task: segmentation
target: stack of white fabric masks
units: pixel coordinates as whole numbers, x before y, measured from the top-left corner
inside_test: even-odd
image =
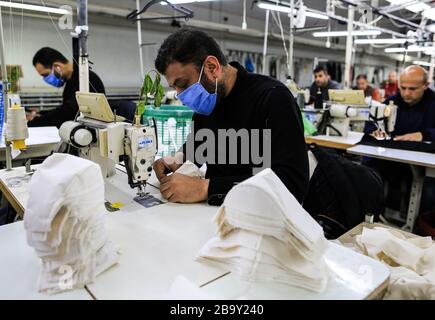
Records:
[[[212,238],[200,251],[197,258],[200,261],[212,261],[229,267],[231,271],[239,275],[243,279],[251,282],[260,281],[274,281],[297,286],[318,292],[323,291],[327,284],[328,272],[323,256],[327,248],[328,243],[324,236],[322,228],[316,222],[302,207],[272,170],[266,169],[258,174],[234,187],[228,194],[214,219],[218,227],[217,231],[218,237]]]
[[[376,227],[372,229],[364,228],[362,234],[357,236],[355,240],[356,246],[355,250],[363,253],[373,258],[384,262],[389,265],[391,273],[388,290],[383,299],[435,299],[435,244],[430,237],[423,237],[407,238],[402,234],[394,230],[380,227]]]
[[[38,287],[40,292],[52,294],[75,288],[82,288],[87,284],[93,282],[96,276],[117,262],[119,257],[116,248],[112,242],[108,240],[105,228],[105,219],[106,209],[104,203],[104,183],[100,167],[93,162],[66,154],[54,154],[45,160],[35,173],[30,183],[29,188],[30,195],[24,217],[24,224],[26,231],[28,244],[33,247],[42,261],[42,269],[40,275]]]

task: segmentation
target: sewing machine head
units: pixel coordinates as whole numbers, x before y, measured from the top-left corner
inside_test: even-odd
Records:
[[[329,90],[330,98],[331,101],[327,103],[318,127],[318,132],[321,134],[342,136],[346,137],[350,129],[351,123],[356,126],[362,124],[366,121],[370,121],[374,123],[377,128],[389,134],[394,131],[397,113],[397,106],[391,103],[388,105],[375,101],[370,98],[365,98],[363,90]]]
[[[157,150],[157,139],[156,128],[123,122],[125,118],[114,115],[104,95],[95,93],[85,93],[77,92],[76,97],[82,116],[75,121],[67,121],[61,127],[59,133],[63,141],[79,150],[79,156],[99,163],[104,177],[109,177],[115,174],[115,165],[124,160],[130,186],[139,189],[138,195],[143,195],[146,182],[151,175],[152,168]]]

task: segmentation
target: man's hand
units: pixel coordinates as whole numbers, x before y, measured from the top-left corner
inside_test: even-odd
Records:
[[[162,178],[160,188],[160,190],[164,198],[170,202],[187,203],[195,203],[199,202],[206,201],[208,197],[208,193],[209,179],[204,179],[194,178],[181,174],[176,173]]]
[[[419,142],[423,141],[423,136],[421,132],[416,132],[414,133],[406,134],[401,136],[397,136],[393,139],[396,141],[412,141]]]
[[[182,153],[178,153],[173,157],[166,157],[159,159],[155,161],[153,166],[156,176],[161,183],[163,178],[167,177],[167,173],[175,172],[183,163],[183,155]]]
[[[31,121],[36,117],[40,117],[40,113],[39,115],[35,109],[30,109],[32,110],[28,113],[26,113],[26,117],[27,121]]]
[[[378,130],[373,131],[370,135],[376,138],[385,139],[387,136],[386,132],[382,130],[378,129]]]

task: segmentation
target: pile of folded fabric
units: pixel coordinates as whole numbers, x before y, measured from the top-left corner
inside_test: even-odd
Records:
[[[115,245],[108,239],[105,226],[104,183],[100,167],[93,162],[66,154],[54,154],[45,160],[32,177],[29,187],[29,198],[24,217],[24,222],[28,244],[33,247],[42,261],[42,267],[38,287],[40,292],[52,294],[75,288],[81,288],[94,281],[96,276],[117,262],[119,257]]]
[[[218,227],[217,231],[218,237],[212,238],[200,251],[197,258],[200,261],[210,261],[228,266],[231,270],[242,278],[249,281],[275,281],[297,286],[320,292],[326,287],[328,276],[328,270],[323,258],[328,243],[324,236],[322,228],[316,222],[302,207],[272,170],[266,169],[253,177],[235,186],[228,194],[214,219]]]
[[[381,227],[376,227],[372,229],[363,228],[362,234],[356,236],[355,241],[356,246],[355,250],[363,253],[373,258],[381,261],[387,264],[390,268],[391,273],[388,290],[383,299],[435,299],[435,244],[430,237],[418,237],[408,238],[398,231]]]

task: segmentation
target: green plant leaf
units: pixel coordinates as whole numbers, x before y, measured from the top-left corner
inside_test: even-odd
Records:
[[[156,77],[154,81],[151,89],[150,92],[151,95],[155,95],[158,91],[158,89],[160,85],[161,77],[160,79],[160,75],[157,71],[156,73]]]
[[[159,85],[158,91],[160,94],[162,98],[163,98],[163,97],[165,93],[164,89],[162,85]]]
[[[146,102],[144,101],[140,101],[137,105],[137,113],[138,115],[142,115],[145,111],[146,107]]]
[[[157,81],[155,80],[153,83],[149,93],[154,96],[155,95],[157,91],[158,85]]]
[[[141,94],[141,98],[146,97],[151,90],[153,85],[153,82],[150,76],[148,75],[146,75],[144,79],[144,81]]]
[[[154,104],[158,109],[161,105],[161,102],[163,97],[159,91],[155,94],[154,100]]]

